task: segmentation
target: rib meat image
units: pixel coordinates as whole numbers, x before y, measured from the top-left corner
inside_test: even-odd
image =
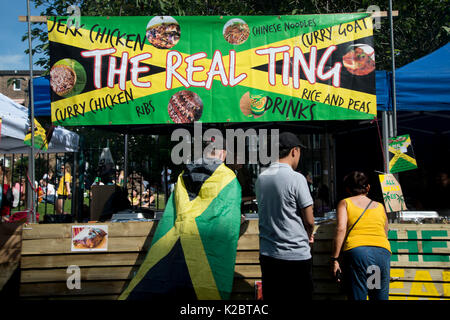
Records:
[[[74,237],[73,242],[74,246],[88,248],[94,248],[98,246],[102,241],[106,235],[106,233],[104,230],[97,228],[85,228],[78,234]]]

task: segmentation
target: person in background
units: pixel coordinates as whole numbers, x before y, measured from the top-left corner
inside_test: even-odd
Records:
[[[311,195],[314,195],[314,186],[312,177],[310,172],[307,172],[305,176],[305,177],[307,181],[308,187],[310,190]]]
[[[238,162],[237,153],[234,152],[233,163],[227,165],[235,174],[241,187],[242,192],[241,205],[241,224],[245,222],[245,213],[253,211],[257,211],[257,206],[254,202],[256,196],[254,190],[254,184],[252,179],[251,174],[247,168],[242,164]]]
[[[339,283],[338,273],[343,272],[345,287],[349,300],[366,300],[368,295],[370,300],[388,300],[389,294],[390,270],[390,261],[391,253],[388,238],[388,221],[383,204],[371,200],[368,196],[370,188],[368,179],[363,172],[353,171],[344,178],[344,187],[349,196],[338,203],[337,210],[337,222],[331,259],[331,271]],[[373,272],[374,265],[378,271],[380,281],[379,288],[368,289],[368,278]],[[343,267],[338,260],[342,248],[343,254]]]
[[[150,191],[146,191],[143,195],[142,201],[142,205],[141,206],[145,208],[149,208],[150,206],[154,201],[154,196],[150,194]]]
[[[11,188],[10,181],[11,183],[11,175],[9,169],[4,166],[2,162],[0,164],[0,173],[1,195],[1,202],[0,211],[1,221],[9,221],[9,217],[11,213],[11,209],[12,203],[8,203],[6,193],[7,195],[7,191]]]
[[[329,190],[327,186],[323,184],[318,188],[317,193],[317,195],[314,202],[315,214],[315,216],[319,217],[323,217],[326,213],[330,211],[331,209],[329,205]]]
[[[67,163],[60,166],[63,173],[59,181],[57,192],[58,197],[57,198],[56,207],[55,209],[57,214],[66,214],[63,209],[64,203],[64,201],[71,197],[71,189],[70,185],[72,181],[71,170],[70,164]]]
[[[132,193],[130,198],[129,196],[129,200],[132,206],[135,207],[139,206],[141,198],[140,197],[136,188],[132,188]]]
[[[49,169],[48,173],[44,174],[43,178],[42,179],[42,180],[46,180],[48,184],[53,182],[53,178],[54,174],[52,169]]]
[[[116,184],[120,187],[123,187],[124,185],[124,170],[120,170],[120,172],[116,180]]]
[[[55,200],[56,194],[55,186],[47,181],[47,179],[42,179],[44,180],[41,180],[40,184],[42,188],[43,193],[42,198],[42,202],[45,203],[55,204]]]
[[[313,233],[314,228],[313,201],[306,179],[301,173],[295,171],[300,159],[302,145],[299,140],[293,133],[286,132],[279,134],[279,159],[271,164],[269,168],[259,175],[256,184],[256,195],[258,204],[260,239],[260,262],[262,274],[262,288],[264,300],[297,301],[303,301],[312,300],[312,294],[313,290],[311,244],[314,238]]]
[[[169,195],[173,192],[174,188],[174,184],[172,180],[171,179],[171,175],[172,171],[170,168],[166,167],[165,166],[166,171],[168,188]],[[165,183],[166,181],[164,175],[164,168],[161,173],[161,179],[163,190],[164,193],[165,191]]]
[[[23,177],[20,179],[20,183],[18,182],[16,182],[13,188],[13,189],[18,190],[15,192],[19,194],[19,204],[22,205],[25,203],[25,197],[26,199],[25,190],[25,179],[26,181],[25,177]],[[14,194],[14,191],[13,192]]]

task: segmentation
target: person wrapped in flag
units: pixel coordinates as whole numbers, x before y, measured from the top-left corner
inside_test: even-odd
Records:
[[[155,232],[150,249],[144,261],[124,292],[120,295],[119,300],[155,300],[166,299],[189,300],[212,300],[229,299],[233,284],[235,260],[240,227],[241,187],[233,171],[224,164],[226,153],[225,142],[221,143],[217,140],[209,144],[205,150],[205,157],[193,163],[187,164],[185,170],[179,175],[174,191],[171,195]]]

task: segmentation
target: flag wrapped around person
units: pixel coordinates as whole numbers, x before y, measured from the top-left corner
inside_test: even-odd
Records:
[[[178,178],[174,193],[171,194],[163,215],[159,222],[148,253],[138,272],[121,295],[120,300],[145,300],[169,298],[188,300],[212,300],[229,299],[233,283],[237,244],[239,236],[240,220],[241,187],[233,171],[222,163],[214,162],[206,162],[204,158],[200,163],[188,164],[182,174]]]

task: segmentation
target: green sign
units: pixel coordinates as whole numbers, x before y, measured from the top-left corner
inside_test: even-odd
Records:
[[[375,71],[372,20],[367,13],[350,14],[289,16],[215,16],[195,17],[191,16],[117,17],[80,17],[80,25],[67,27],[67,17],[52,17],[48,19],[51,66],[50,75],[52,122],[62,125],[105,125],[190,123],[196,121],[208,123],[270,121],[299,121],[347,119],[372,119],[376,114]]]
[[[417,168],[417,163],[415,158],[411,140],[409,134],[398,136],[389,139],[389,152],[390,156],[389,169],[391,173],[395,173],[410,170]]]

